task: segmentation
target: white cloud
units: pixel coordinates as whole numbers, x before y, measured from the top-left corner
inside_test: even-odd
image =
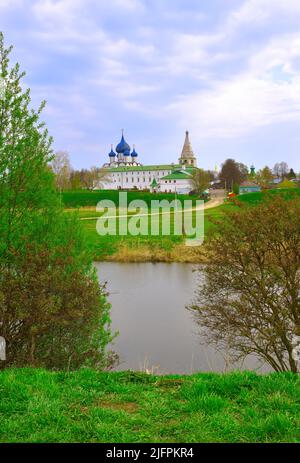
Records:
[[[129,71],[122,61],[112,58],[105,56],[101,58],[101,67],[103,68],[104,72],[103,71],[99,70],[99,74],[102,74],[102,72],[108,77],[108,76],[112,79],[117,79],[115,78],[123,79],[129,75]],[[97,83],[97,79],[95,79],[96,81]]]
[[[142,44],[143,43],[138,44],[128,40],[124,38],[118,39],[113,39],[107,36],[105,42],[103,45],[103,52],[110,57],[117,56],[121,57],[127,61],[131,58],[140,58],[149,59],[156,49],[152,45]]]
[[[228,25],[235,27],[244,25],[246,23],[250,23],[255,24],[264,22],[270,17],[271,13],[269,0],[249,0],[244,3],[241,7],[231,13],[228,20]],[[273,0],[273,5],[277,1]]]
[[[0,11],[3,12],[3,11],[22,6],[24,2],[24,0],[0,0]]]
[[[87,0],[37,0],[32,5],[32,11],[35,17],[40,21],[44,21],[44,25],[54,21],[59,23],[63,22],[67,24],[75,20],[79,20],[85,17],[93,18],[93,12],[97,17],[99,13],[103,15],[112,12],[115,14],[138,14],[144,11],[144,6],[142,2],[138,0],[111,0],[107,1]],[[12,0],[15,1],[22,1],[20,0]]]
[[[209,89],[188,92],[176,97],[172,103],[167,107],[166,113],[173,116],[181,128],[190,127],[200,139],[213,137],[228,138],[242,137],[260,128],[288,121],[300,121],[300,79],[299,75],[300,61],[300,33],[283,33],[274,35],[261,47],[254,47],[244,51],[243,64],[244,70],[240,70],[226,77],[222,77],[221,67],[216,71],[212,80],[207,81]],[[203,41],[194,37],[191,41],[198,51],[200,59],[201,44],[203,56],[207,53],[210,59],[206,60],[208,70],[216,57],[205,48],[206,45],[220,43],[229,23],[235,18],[236,22],[239,26],[245,21],[250,22],[255,19],[267,19],[268,13],[273,14],[278,13],[283,4],[266,0],[251,0],[244,3],[243,7],[235,13],[231,13],[230,20],[219,34],[213,34]],[[300,12],[300,2],[288,1],[287,6],[293,13]],[[232,58],[232,54],[224,54],[224,60]],[[187,56],[192,62],[193,54]],[[195,65],[198,60],[195,54]],[[271,12],[271,5],[275,7]]]
[[[85,1],[81,0],[38,0],[30,5],[33,16],[40,26],[39,29],[43,31],[52,30],[56,30],[59,35],[61,29],[66,30],[76,23],[83,14]]]
[[[275,16],[279,16],[279,17],[292,15],[300,13],[300,4],[299,0],[246,0],[242,5],[242,6],[233,11],[229,16],[226,27],[229,29],[239,28],[249,24],[253,26],[263,24]]]
[[[231,80],[223,82],[216,82],[210,90],[181,97],[169,106],[168,111],[175,114],[175,118],[179,120],[182,128],[187,126],[197,134],[200,139],[211,137],[230,138],[239,137],[249,133],[260,127],[292,120],[300,120],[300,78],[294,79],[292,84],[285,82],[281,83],[260,79],[250,74],[245,74],[237,76]]]
[[[111,6],[117,9],[133,11],[134,12],[140,12],[145,10],[145,7],[141,0],[110,0],[110,2],[109,2]]]
[[[299,77],[300,55],[300,33],[289,29],[282,19],[300,19],[300,0],[247,0],[239,3],[239,7],[224,14],[221,21],[212,19],[210,8],[190,8],[183,2],[158,2],[149,15],[149,0],[0,0],[0,11],[25,11],[24,28],[12,24],[9,41],[14,41],[13,33],[21,43],[17,45],[21,63],[25,63],[31,74],[35,94],[49,100],[47,114],[57,130],[65,130],[65,136],[59,131],[59,137],[66,138],[78,128],[78,134],[83,137],[81,121],[89,133],[89,125],[95,122],[105,128],[129,117],[151,118],[154,122],[153,126],[188,128],[193,131],[193,140],[217,137],[231,139],[244,136],[260,128],[288,121],[300,121],[300,81]],[[44,83],[44,89],[36,83]],[[62,56],[66,57],[66,66]],[[26,11],[21,8],[26,4]]]
[[[294,74],[298,74],[298,71],[295,67],[295,62],[300,56],[300,33],[288,33],[286,34],[282,34],[273,38],[260,50],[257,53],[250,57],[249,64],[252,71],[261,74],[276,66],[282,66],[285,71]]]
[[[160,86],[154,85],[150,85],[142,84],[131,82],[127,80],[120,82],[105,78],[103,78],[93,82],[97,84],[97,85],[102,86],[109,88],[111,92],[114,96],[119,97],[126,99],[133,97],[135,98],[144,94],[154,92],[158,90]]]
[[[222,39],[222,35],[216,34],[207,35],[193,34],[187,34],[173,33],[171,44],[171,49],[166,61],[167,66],[170,72],[175,73],[184,73],[189,72],[194,68],[202,68],[206,67],[210,64],[226,56],[221,53],[211,53],[210,48],[211,47],[219,43]]]

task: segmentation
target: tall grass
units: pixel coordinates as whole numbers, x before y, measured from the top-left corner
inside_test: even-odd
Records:
[[[38,369],[8,369],[0,372],[0,442],[211,442],[300,442],[300,380],[298,375],[275,373],[261,376],[251,372],[239,372],[227,374],[202,373],[189,376],[155,376],[138,372],[123,372],[105,373],[85,368],[75,372],[50,372]]]

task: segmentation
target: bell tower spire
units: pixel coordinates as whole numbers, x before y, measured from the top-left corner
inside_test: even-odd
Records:
[[[179,163],[182,165],[196,166],[197,161],[192,148],[189,137],[189,132],[190,131],[186,130],[185,139],[183,147],[180,158],[179,159]]]

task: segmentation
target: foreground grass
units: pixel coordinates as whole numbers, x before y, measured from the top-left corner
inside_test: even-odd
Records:
[[[103,373],[87,369],[69,373],[47,371],[36,369],[8,369],[0,373],[0,442],[204,442],[300,442],[300,387],[298,375],[276,373],[262,376],[249,372],[225,374],[202,373],[190,376],[151,376],[141,373],[127,372]]]

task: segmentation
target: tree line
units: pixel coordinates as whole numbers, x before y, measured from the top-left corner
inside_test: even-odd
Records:
[[[108,177],[107,170],[94,166],[93,166],[88,169],[75,170],[71,165],[69,155],[66,151],[57,151],[49,166],[54,174],[56,187],[59,191],[68,190],[77,190],[82,189],[93,190],[95,187],[99,188]]]
[[[290,187],[291,186],[296,186],[300,180],[300,173],[298,176],[292,168],[289,168],[287,163],[285,162],[276,163],[272,170],[270,167],[266,166],[257,172],[256,173],[254,167],[249,169],[245,164],[238,162],[233,159],[229,158],[222,165],[219,173],[210,170],[196,169],[193,174],[191,180],[193,191],[197,194],[201,194],[212,185],[239,194],[239,186],[244,182],[248,180],[257,184],[264,189],[274,187],[276,179],[279,182],[285,182],[282,186]]]
[[[246,165],[229,158],[221,165],[221,169],[218,173],[211,170],[205,170],[201,168],[195,169],[191,178],[191,186],[194,193],[200,195],[206,190],[214,184],[221,188],[238,193],[239,187],[244,181],[249,180],[253,181],[263,188],[268,188],[274,185],[274,180],[298,181],[300,176],[295,173],[293,168],[289,168],[286,162],[276,163],[272,170],[268,165],[256,172],[254,169],[249,169]],[[95,188],[105,188],[105,183],[109,178],[109,173],[107,169],[94,166],[88,169],[84,169],[76,170],[71,166],[69,154],[65,151],[58,151],[53,158],[50,164],[50,168],[54,174],[56,187],[59,191],[68,190],[77,190],[81,189],[92,190]]]
[[[287,180],[293,180],[298,181],[299,176],[295,174],[294,170],[289,168],[287,163],[285,162],[276,163],[272,170],[268,165],[256,172],[255,171],[254,167],[250,168],[250,172],[245,164],[237,162],[233,159],[227,159],[222,165],[218,178],[224,188],[232,191],[246,180],[251,180],[259,185],[263,188],[269,188],[276,179],[280,181]]]

